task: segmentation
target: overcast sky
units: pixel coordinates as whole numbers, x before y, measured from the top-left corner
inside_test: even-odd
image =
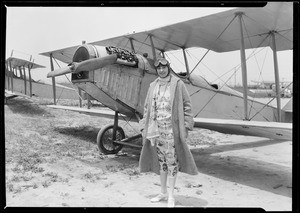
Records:
[[[7,7],[7,14],[6,37],[6,58],[11,55],[12,50],[14,50],[13,56],[28,59],[32,55],[36,62],[48,68],[32,70],[32,75],[35,80],[44,79],[50,70],[50,61],[48,57],[39,55],[39,53],[81,44],[83,40],[88,43],[126,34],[129,33],[143,31],[219,12],[234,8],[203,8],[198,7],[188,8],[170,8],[122,7],[118,8],[82,7]],[[199,73],[211,82],[216,80],[217,76],[220,76],[240,64],[240,56],[239,51],[218,54],[211,51],[207,56],[199,68],[195,73]],[[247,65],[248,75],[248,84],[252,80],[274,80],[273,59],[271,49],[266,48],[257,55],[257,58]],[[280,80],[292,81],[292,61],[293,51],[280,51],[278,55],[280,75]],[[189,53],[191,64],[195,64],[202,57],[206,50],[191,50]],[[240,71],[236,74],[236,78],[232,78],[228,83],[241,83],[241,76]],[[58,81],[68,81],[62,76],[57,78]],[[250,54],[254,50],[250,50],[245,53]],[[227,76],[223,76],[223,81],[227,80]],[[179,70],[184,68],[183,64]],[[258,72],[262,73],[261,77]]]

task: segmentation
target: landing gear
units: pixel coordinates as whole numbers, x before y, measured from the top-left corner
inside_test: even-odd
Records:
[[[142,137],[142,135],[140,134],[134,136],[129,138],[125,138],[125,134],[123,129],[119,126],[118,125],[118,112],[115,112],[114,124],[107,125],[100,130],[97,136],[97,143],[99,150],[105,154],[117,154],[123,147],[125,145],[137,148],[141,148],[142,147],[134,144],[127,143],[131,141]]]
[[[119,152],[122,148],[123,146],[122,144],[118,144],[113,141],[117,140],[119,141],[125,138],[125,134],[122,128],[118,126],[116,132],[115,131],[115,136],[114,138],[113,131],[114,125],[107,125],[100,130],[97,136],[97,143],[99,150],[105,154],[115,154]]]

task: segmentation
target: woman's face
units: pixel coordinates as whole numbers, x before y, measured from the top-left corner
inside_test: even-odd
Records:
[[[157,67],[157,72],[159,76],[159,77],[163,78],[167,77],[169,73],[168,66],[165,66],[161,65]]]

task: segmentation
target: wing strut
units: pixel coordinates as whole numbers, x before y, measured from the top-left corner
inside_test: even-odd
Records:
[[[9,73],[11,80],[10,78],[11,82],[11,92],[14,92],[13,85],[13,77],[14,73],[13,69],[14,69],[11,64],[11,61],[9,61],[10,72]]]
[[[155,47],[153,41],[151,33],[149,36],[151,44],[153,59],[155,62],[156,60],[156,56]]]
[[[54,105],[56,105],[56,88],[55,81],[55,77],[52,77],[52,81],[53,93]],[[51,52],[50,55],[50,59],[51,71],[54,71],[53,60],[53,56]]]
[[[23,66],[21,66],[19,67],[20,71],[23,69],[24,77],[24,93],[26,96],[27,92],[27,87],[26,78],[26,74],[25,67]]]
[[[244,118],[245,120],[249,120],[248,115],[248,111],[247,96],[247,70],[245,52],[245,47],[243,33],[242,21],[242,17],[244,13],[243,12],[239,12],[235,14],[239,17],[238,18],[240,27],[241,43],[240,51],[241,59],[242,77],[243,88],[244,106]]]
[[[29,93],[31,98],[32,96],[32,82],[31,73],[31,69],[33,66],[32,64],[31,68],[29,64],[27,67],[28,68],[29,82]]]
[[[281,101],[279,93],[280,93],[279,80],[278,62],[277,57],[276,45],[275,38],[275,32],[273,31],[271,32],[272,44],[273,55],[274,65],[275,78],[275,82],[276,88],[275,86],[276,91],[277,109],[278,118],[278,122],[281,122]]]
[[[185,62],[186,70],[187,74],[186,77],[189,77],[190,71],[189,72],[189,67],[186,54],[185,49],[184,47],[183,49],[182,49]]]
[[[131,47],[131,49],[134,53],[135,51],[133,43],[133,38],[129,38],[130,43]]]

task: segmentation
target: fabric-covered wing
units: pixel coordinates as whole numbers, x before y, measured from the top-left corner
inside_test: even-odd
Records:
[[[195,122],[194,127],[198,128],[202,128],[216,131],[227,134],[247,135],[251,136],[264,137],[273,139],[278,140],[292,140],[292,124],[290,123],[263,122],[251,121],[226,120],[224,119],[214,119],[194,118]],[[115,113],[114,111],[110,110],[89,109],[76,107],[63,106],[55,105],[46,105],[49,107],[57,109],[69,110],[94,116],[98,116],[107,118],[114,119]],[[128,120],[137,122],[137,118],[129,118],[124,115],[120,115]]]
[[[176,50],[183,48],[200,47],[219,52],[228,52],[240,49],[240,27],[236,13],[243,12],[242,24],[244,28],[245,49],[270,46],[270,40],[266,38],[272,30],[276,32],[276,45],[277,51],[285,50],[289,50],[293,48],[293,2],[270,2],[264,7],[257,7],[239,8],[218,13],[166,26],[146,31],[124,35],[99,41],[93,42],[91,44],[103,46],[115,46],[129,50],[132,50],[130,40],[133,42],[135,52],[141,54],[148,53],[150,59],[152,58],[151,37],[154,45],[157,57],[160,52]],[[53,57],[65,63],[70,63],[73,55],[78,46],[71,47],[40,54],[49,57],[51,52]]]
[[[41,53],[39,54],[42,55],[49,57],[52,55],[52,57],[63,62],[67,64],[70,64],[72,62],[73,58],[73,56],[75,52],[79,45],[78,46],[74,46],[61,49],[47,52]]]
[[[20,96],[27,98],[30,98],[30,96],[24,94],[19,92],[13,91],[15,92],[12,92],[8,90],[5,89],[5,98],[6,100],[9,99]]]
[[[47,105],[47,107],[58,109],[68,110],[73,111],[90,115],[94,116],[98,116],[111,119],[114,119],[115,113],[115,112],[109,109],[102,110],[98,109],[91,109],[75,107],[64,106],[54,105]],[[128,118],[127,120],[133,121],[137,121],[135,117],[131,118],[129,118],[125,115],[123,115],[119,113],[119,116],[124,118]]]
[[[28,67],[28,65],[31,69],[40,68],[45,68],[45,66],[40,65],[30,61],[18,58],[13,57],[9,57],[6,61],[6,62],[11,64],[12,68],[23,66]]]
[[[162,27],[147,31],[125,35],[91,43],[98,45],[112,45],[122,47],[130,50],[131,46],[129,39],[131,38],[136,47],[135,50],[140,53],[147,53],[152,56],[151,43],[149,36],[151,35],[157,52],[175,50],[183,48],[200,47],[212,50],[216,52],[226,52],[240,49],[240,27],[237,16],[235,19],[236,13],[243,12],[243,18],[245,49],[270,46],[269,41],[266,37],[271,31],[277,32],[276,41],[277,51],[284,50],[288,50],[293,48],[293,7],[292,2],[270,2],[265,7],[253,8],[240,8],[210,15]]]
[[[213,130],[216,131],[227,134],[231,134],[244,135],[262,137],[269,138],[277,140],[292,140],[292,123],[265,122],[255,121],[248,121],[217,119],[194,118],[195,122],[195,127]]]

